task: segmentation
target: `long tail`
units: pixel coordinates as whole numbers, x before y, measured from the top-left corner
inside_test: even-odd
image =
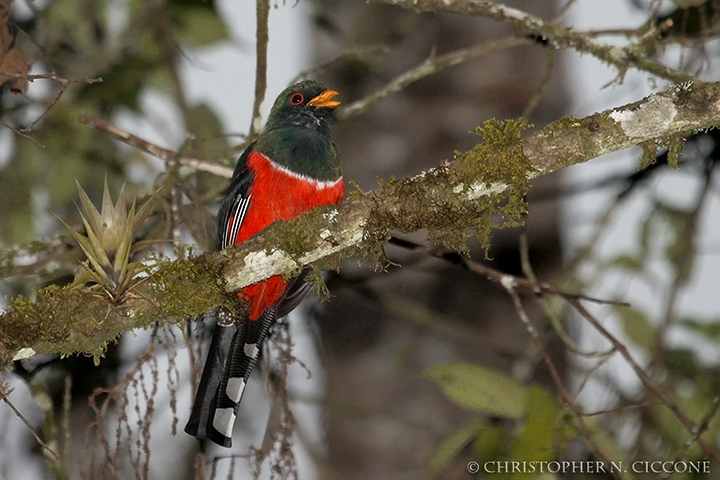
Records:
[[[267,308],[259,319],[252,321],[247,319],[238,325],[223,326],[216,325],[189,421],[185,428],[185,432],[200,439],[207,439],[221,446],[228,447],[232,446],[232,432],[238,409],[246,384],[257,361],[264,340],[270,327],[276,321],[276,307]]]

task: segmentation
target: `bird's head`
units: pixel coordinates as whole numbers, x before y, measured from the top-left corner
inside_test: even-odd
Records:
[[[310,128],[326,128],[328,123],[335,121],[334,112],[335,108],[341,103],[334,99],[339,93],[328,89],[318,82],[310,80],[306,80],[295,84],[287,88],[277,98],[272,108],[266,128],[272,128],[286,126],[304,126]]]

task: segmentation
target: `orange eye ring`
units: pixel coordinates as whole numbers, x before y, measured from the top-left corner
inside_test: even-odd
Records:
[[[295,93],[291,95],[290,99],[290,103],[293,105],[299,105],[303,103],[304,101],[304,96],[300,93]]]

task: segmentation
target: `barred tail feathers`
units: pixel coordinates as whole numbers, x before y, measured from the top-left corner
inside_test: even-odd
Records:
[[[232,349],[232,343],[240,326],[233,325],[225,326],[217,324],[214,329],[210,346],[194,401],[191,415],[185,427],[185,432],[200,439],[207,439],[207,429],[219,387],[222,381],[228,356]]]
[[[232,443],[232,433],[238,410],[247,382],[253,369],[257,362],[263,342],[270,327],[276,321],[276,307],[267,308],[258,320],[247,320],[238,326],[230,347],[230,351],[226,362],[222,379],[218,386],[207,420],[206,432],[208,439],[219,445],[230,447]]]

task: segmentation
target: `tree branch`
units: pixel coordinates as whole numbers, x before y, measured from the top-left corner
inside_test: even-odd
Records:
[[[0,316],[0,364],[6,364],[23,347],[46,351],[97,353],[120,332],[153,324],[159,318],[185,317],[227,301],[222,291],[231,292],[274,275],[290,277],[299,273],[305,265],[314,263],[317,268],[338,268],[340,259],[360,253],[369,256],[381,252],[393,229],[409,231],[425,228],[432,230],[454,229],[463,233],[467,227],[477,229],[480,221],[490,222],[493,212],[513,195],[523,195],[512,182],[522,182],[518,175],[534,178],[629,146],[653,144],[660,139],[679,141],[686,132],[713,127],[720,122],[720,84],[687,84],[650,96],[640,101],[580,119],[564,118],[519,141],[499,127],[489,132],[496,138],[418,175],[388,182],[371,193],[354,192],[341,206],[313,210],[290,222],[271,227],[264,235],[238,246],[188,259],[161,264],[147,283],[149,289],[131,306],[109,304],[98,295],[79,289],[65,299],[68,316],[62,328],[38,316],[49,315],[60,320],[61,305],[51,304],[60,300],[56,289],[39,295],[46,300],[33,305],[26,301]],[[62,331],[66,335],[53,343],[33,329],[33,325]],[[101,325],[87,324],[96,312],[103,312]],[[493,176],[483,176],[483,168],[494,165]],[[513,181],[497,173],[510,172]],[[524,162],[530,166],[521,170],[517,165]],[[71,315],[83,315],[76,322]],[[78,330],[67,334],[66,328]]]
[[[622,77],[628,68],[636,68],[674,82],[679,82],[693,79],[693,76],[680,70],[674,69],[641,54],[641,49],[634,50],[633,45],[622,47],[614,46],[599,42],[587,35],[574,32],[571,28],[547,22],[524,11],[486,0],[370,0],[374,3],[393,5],[417,11],[430,12],[441,12],[468,15],[480,15],[505,23],[517,31],[544,39],[552,46],[573,49],[579,52],[591,54],[601,60],[617,67]]]
[[[531,178],[550,173],[569,166],[582,163],[605,154],[664,138],[673,138],[694,130],[711,128],[720,122],[720,83],[706,84],[698,83],[651,95],[640,101],[592,115],[583,119],[565,118],[556,121],[522,141],[522,150],[537,171],[528,174]],[[359,247],[366,235],[363,225],[377,206],[371,198],[361,198],[344,204],[338,208],[338,214],[327,215],[316,224],[317,241],[301,255],[296,257],[280,249],[269,252],[255,248],[236,247],[219,253],[231,260],[226,272],[227,290],[233,291],[276,274],[291,276],[299,271],[302,266],[325,258],[347,249]],[[447,178],[447,170],[456,167],[456,163],[446,163],[403,181],[406,190],[414,190],[417,197],[424,198],[430,203],[434,197],[435,180]],[[490,185],[478,181],[461,190],[457,195],[457,201],[471,201],[505,191],[510,185],[498,182]],[[384,188],[373,195],[382,198],[383,206],[393,210],[407,199],[394,197]],[[256,246],[264,246],[260,238]],[[427,211],[434,207],[427,204]],[[391,229],[398,226],[387,225]]]
[[[338,118],[342,120],[362,114],[387,97],[402,90],[409,85],[425,77],[450,67],[495,51],[531,44],[530,39],[510,37],[498,40],[485,42],[476,46],[458,50],[439,56],[433,54],[416,67],[397,76],[378,92],[355,102],[342,109],[338,114]]]
[[[176,161],[183,165],[188,166],[200,171],[204,171],[219,176],[226,178],[231,178],[233,170],[232,168],[217,163],[190,157],[179,156],[176,152],[161,147],[145,140],[115,126],[106,121],[88,114],[81,114],[79,118],[80,122],[107,133],[114,138],[133,147],[157,157],[167,162],[172,162]]]
[[[261,109],[265,96],[267,84],[267,53],[269,38],[269,26],[268,28],[270,5],[268,0],[257,0],[256,5],[256,68],[255,91],[251,125],[248,134],[248,138],[252,140],[256,134],[260,131],[262,118],[261,113]]]

